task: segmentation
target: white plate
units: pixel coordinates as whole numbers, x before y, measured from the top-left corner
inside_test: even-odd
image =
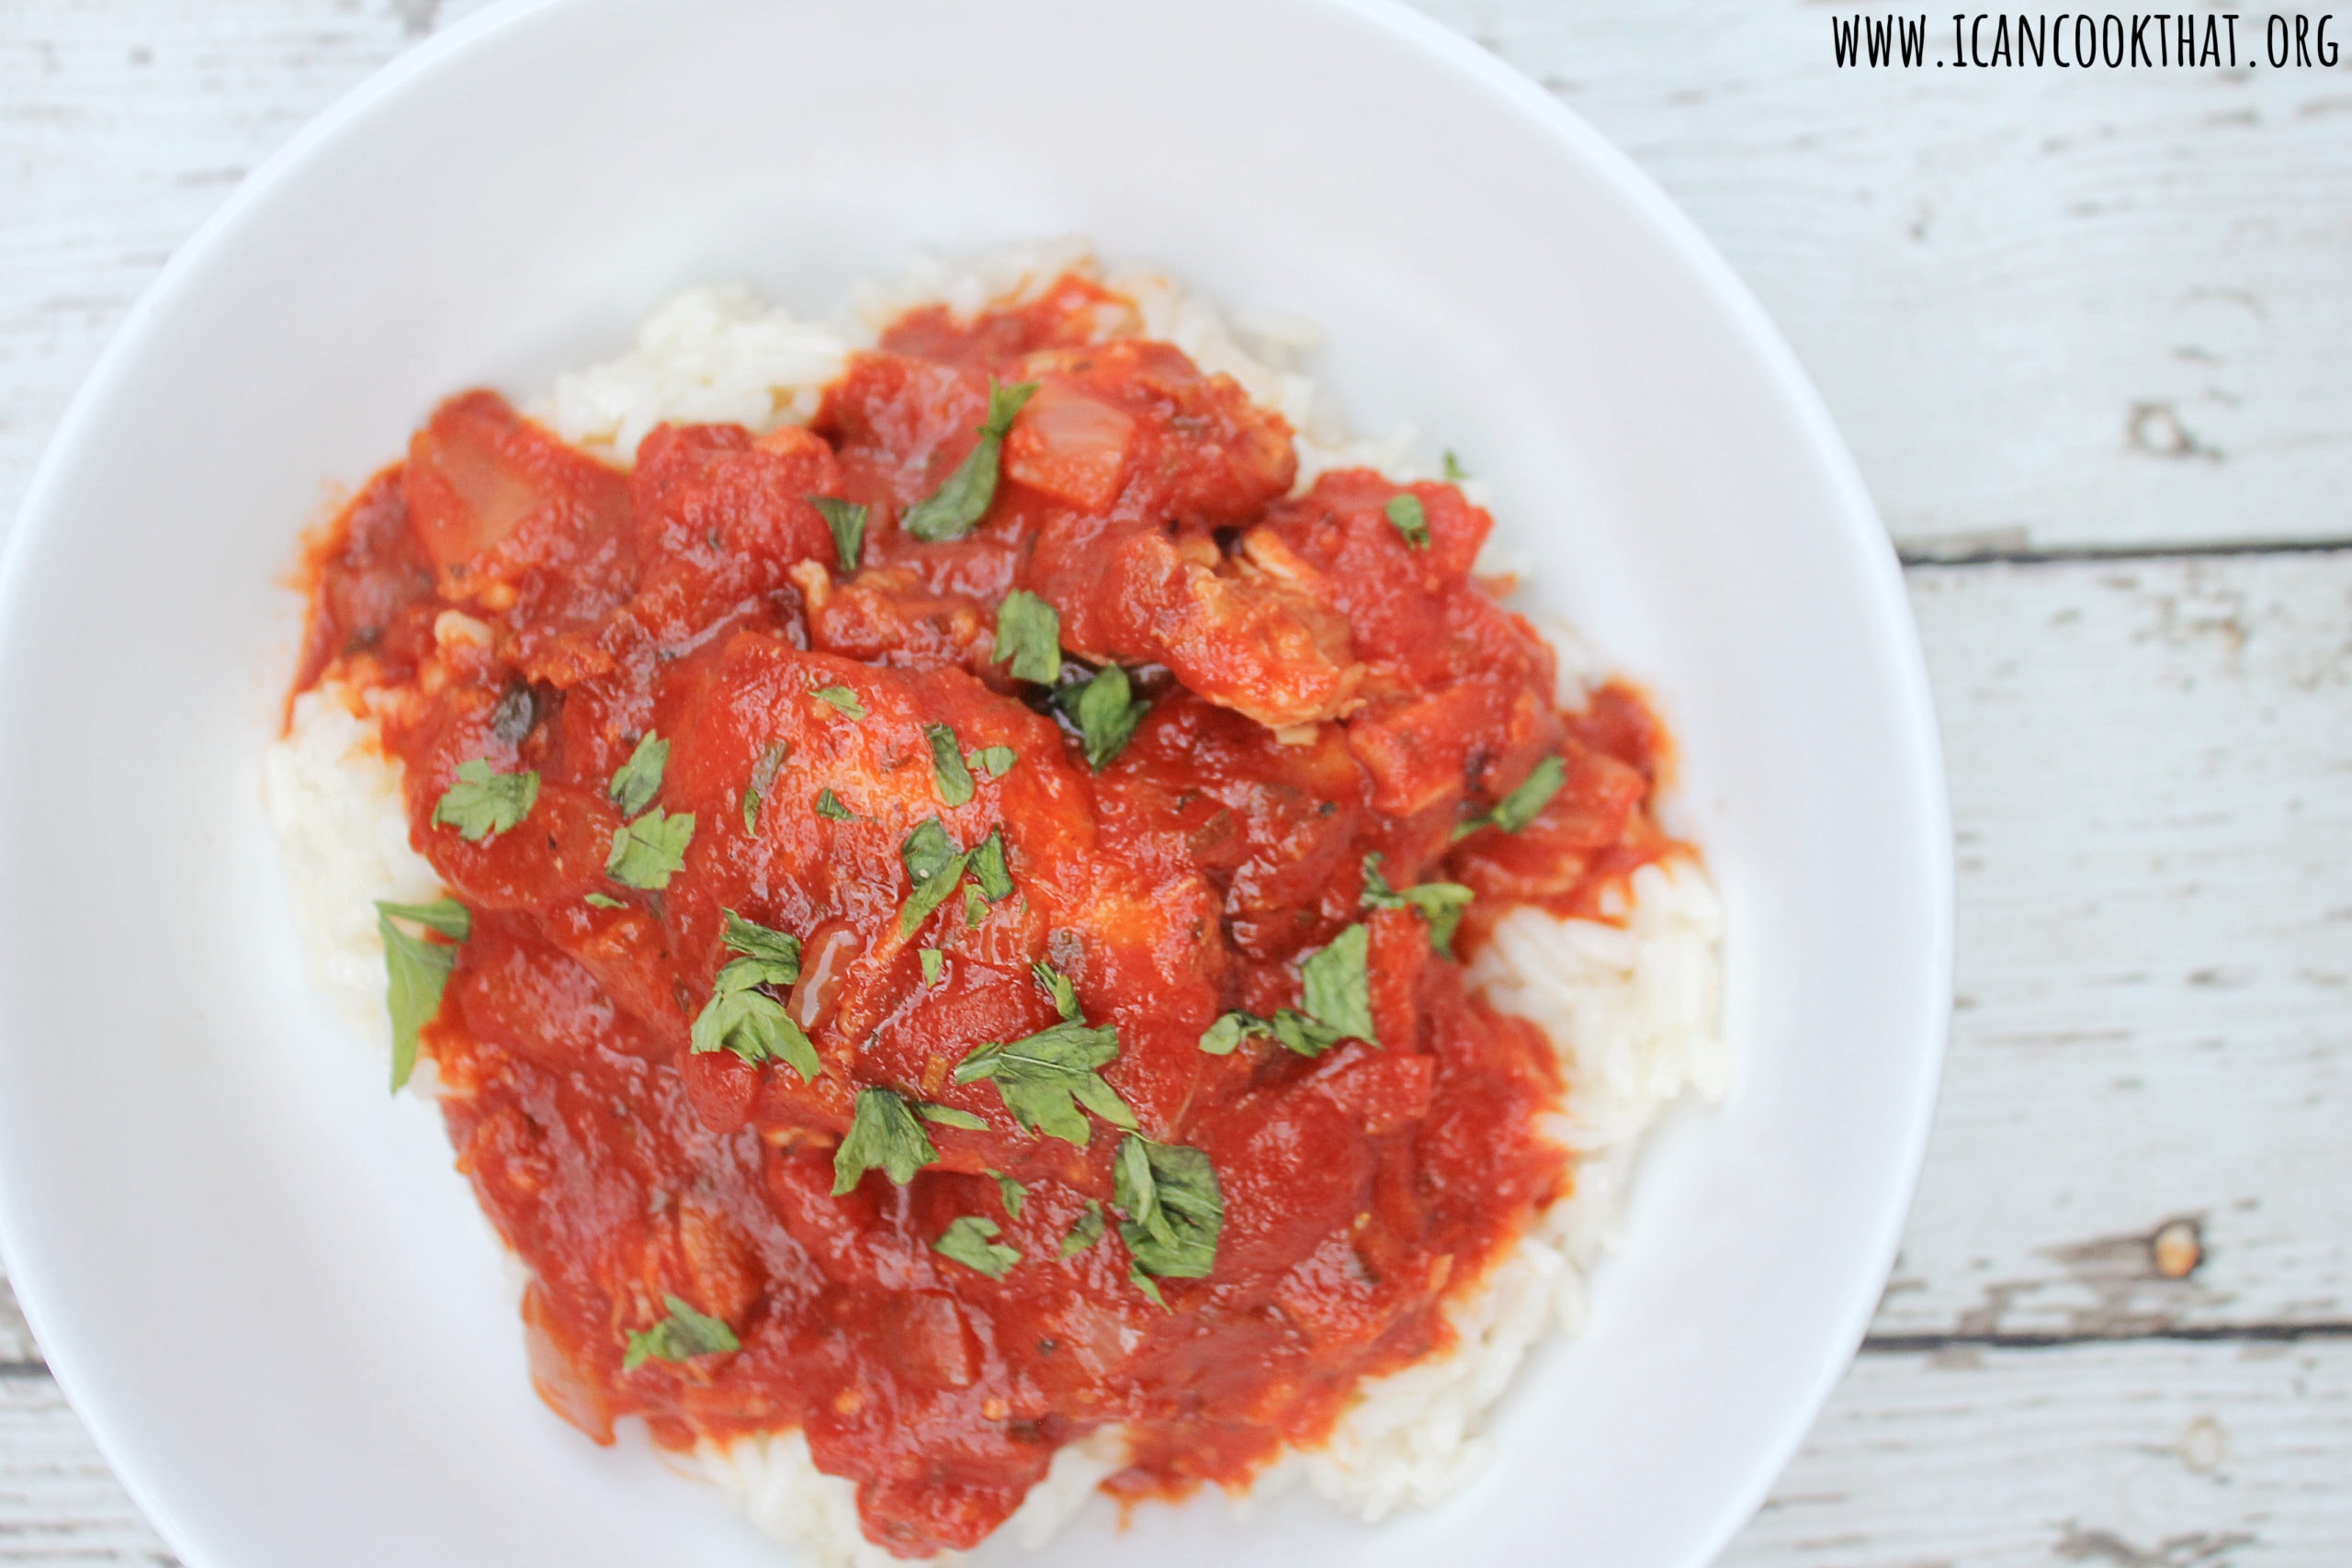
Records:
[[[1301,311],[1330,329],[1322,375],[1367,430],[1409,416],[1487,477],[1548,599],[1656,691],[1685,749],[1685,812],[1726,894],[1736,1095],[1670,1127],[1643,1170],[1626,1250],[1601,1275],[1589,1331],[1544,1353],[1498,1413],[1497,1469],[1457,1504],[1366,1529],[1297,1496],[1242,1527],[1216,1506],[1145,1510],[1114,1549],[1102,1506],[1051,1561],[1399,1563],[1550,1560],[1692,1568],[1719,1549],[1783,1465],[1858,1339],[1890,1260],[1928,1125],[1948,998],[1949,835],[1929,698],[1898,571],[1849,461],[1791,355],[1725,267],[1650,185],[1553,100],[1469,44],[1382,0],[574,0],[499,8],[416,50],[306,130],[176,256],[111,346],[48,452],[0,572],[0,1235],[20,1300],[68,1394],[155,1524],[192,1568],[773,1562],[714,1494],[667,1475],[640,1442],[597,1451],[537,1404],[495,1252],[428,1108],[383,1097],[380,1066],[306,989],[256,782],[290,663],[298,606],[277,584],[327,492],[380,466],[442,393],[483,382],[519,391],[615,347],[638,312],[685,282],[740,276],[804,310],[831,309],[853,276],[896,274],[912,254],[1083,231],[1115,256],[1153,258],[1231,304]]]

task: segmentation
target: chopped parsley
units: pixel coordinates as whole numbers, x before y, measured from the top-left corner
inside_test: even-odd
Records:
[[[944,966],[944,953],[939,948],[922,947],[918,950],[918,953],[923,982],[926,987],[935,986],[939,981]]]
[[[842,821],[861,821],[857,815],[843,805],[831,788],[828,787],[820,791],[816,802],[815,808],[819,816],[830,819]]]
[[[923,728],[933,756],[935,785],[942,803],[951,808],[968,804],[975,795],[975,783],[964,759],[955,731],[945,724],[932,723]]]
[[[1566,773],[1565,761],[1557,754],[1544,757],[1521,784],[1498,802],[1492,809],[1466,819],[1455,828],[1453,836],[1456,840],[1481,828],[1491,826],[1507,832],[1517,833],[1533,821],[1564,785]]]
[[[1148,699],[1131,698],[1129,679],[1122,667],[1113,664],[1104,666],[1091,678],[1066,681],[1055,690],[1054,701],[1078,729],[1090,766],[1099,772],[1124,750],[1150,705]]]
[[[1360,923],[1347,927],[1326,946],[1302,963],[1303,1010],[1313,1020],[1338,1032],[1339,1037],[1353,1037],[1377,1044],[1369,1004],[1368,928]]]
[[[886,1088],[866,1088],[857,1094],[852,1127],[835,1153],[833,1195],[838,1196],[853,1190],[866,1171],[880,1168],[896,1185],[906,1185],[918,1169],[935,1162],[939,1155],[903,1098]]]
[[[662,785],[670,750],[670,744],[650,730],[640,739],[628,759],[610,779],[607,793],[625,818],[636,818],[650,804]]]
[[[1203,1279],[1212,1271],[1226,1210],[1216,1171],[1207,1155],[1195,1147],[1155,1142],[1137,1134],[1124,1139],[1114,1165],[1114,1201],[1125,1218],[1119,1229],[1139,1272],[1157,1278]]]
[[[911,1107],[916,1115],[923,1121],[944,1126],[973,1131],[987,1131],[989,1126],[985,1120],[974,1113],[952,1107],[924,1102],[914,1102]]]
[[[807,498],[824,518],[835,542],[839,569],[845,576],[859,570],[869,507],[834,497],[812,495]]]
[[[394,1037],[390,1089],[396,1093],[412,1077],[418,1052],[421,1028],[436,1016],[457,956],[455,944],[465,942],[470,933],[470,913],[454,899],[445,897],[429,904],[414,906],[378,900],[378,927],[385,951],[388,980],[387,1001]],[[431,942],[402,929],[396,921],[419,925],[449,939],[448,943]]]
[[[979,887],[969,881],[962,886],[965,924],[967,929],[978,927],[987,917],[989,902]]]
[[[1001,1231],[996,1222],[980,1216],[967,1215],[956,1218],[934,1244],[935,1251],[993,1280],[1001,1280],[1023,1257],[1016,1248],[995,1241]]]
[[[1013,885],[1007,867],[1001,827],[997,827],[972,852],[969,868],[981,896],[991,903],[1012,895]]]
[[[1032,965],[1033,976],[1053,1003],[1061,1019],[1068,1021],[1080,1019],[1080,1010],[1073,983],[1048,960],[1037,960]]]
[[[1473,890],[1464,885],[1448,882],[1429,882],[1400,890],[1392,888],[1378,867],[1381,857],[1376,851],[1364,856],[1362,906],[1373,909],[1410,908],[1419,910],[1429,925],[1431,946],[1437,952],[1451,957],[1453,939],[1464,908],[1476,898]]]
[[[1428,549],[1430,540],[1424,505],[1418,497],[1408,492],[1394,496],[1384,507],[1385,515],[1402,536],[1408,547],[1417,549]]]
[[[1448,482],[1458,483],[1469,478],[1468,472],[1453,450],[1449,448],[1442,454],[1443,476]]]
[[[1017,760],[1017,753],[1012,748],[1002,745],[992,745],[971,752],[967,759],[970,765],[992,779],[1001,777],[1012,767]]]
[[[1023,1183],[1001,1172],[992,1170],[989,1173],[998,1183],[1001,1201],[1010,1217],[1018,1218],[1022,1213],[1025,1198],[1026,1189]]]
[[[1059,1243],[1059,1255],[1067,1260],[1094,1245],[1104,1234],[1105,1224],[1102,1208],[1097,1200],[1088,1199],[1084,1210]]]
[[[752,1066],[780,1060],[793,1067],[805,1082],[813,1081],[822,1071],[821,1062],[805,1032],[777,998],[760,987],[790,984],[798,970],[797,948],[789,969],[773,958],[745,955],[730,961],[718,975],[711,997],[695,1021],[690,1032],[690,1049],[696,1054],[727,1050]]]
[[[1199,1036],[1198,1046],[1204,1053],[1215,1055],[1229,1055],[1249,1034],[1272,1034],[1272,1026],[1268,1021],[1246,1011],[1233,1010],[1221,1015]]]
[[[927,917],[960,885],[970,858],[970,852],[957,852],[939,818],[934,815],[915,828],[902,843],[901,855],[913,890],[900,910],[901,937],[911,935]]]
[[[607,875],[626,886],[654,892],[667,887],[672,876],[683,868],[684,857],[695,831],[695,817],[693,813],[670,814],[658,807],[615,830],[606,867]]]
[[[746,836],[756,836],[763,803],[789,751],[788,744],[779,739],[769,742],[755,763],[743,795],[742,813]]]
[[[628,907],[624,901],[601,892],[592,892],[584,896],[583,901],[591,907],[609,910],[621,909]]]
[[[854,690],[845,685],[837,683],[814,690],[813,695],[853,721],[859,721],[867,716],[867,711]]]
[[[962,538],[982,519],[991,503],[998,488],[1002,442],[1018,413],[1037,389],[1035,380],[1006,386],[989,381],[988,409],[974,448],[937,489],[910,508],[901,518],[901,526],[910,536],[928,543]]]
[[[700,1356],[740,1350],[739,1339],[724,1320],[699,1313],[678,1296],[664,1294],[668,1315],[650,1331],[628,1334],[623,1371],[634,1371],[649,1359],[679,1364]]]
[[[454,782],[435,806],[432,823],[455,829],[464,840],[476,843],[514,828],[527,817],[538,797],[541,779],[535,770],[505,773],[493,772],[487,760],[474,759],[458,766]]]
[[[1081,1107],[1116,1126],[1131,1130],[1137,1125],[1134,1114],[1098,1071],[1119,1055],[1116,1031],[1067,1020],[1015,1043],[986,1043],[967,1055],[955,1070],[954,1080],[960,1085],[986,1079],[994,1082],[1006,1107],[1023,1128],[1084,1147],[1091,1139],[1091,1126]]]
[[[798,937],[744,918],[730,908],[722,909],[725,923],[721,941],[727,949],[762,965],[760,982],[788,987],[799,978],[801,944]]]
[[[1010,661],[1009,673],[1015,679],[1050,685],[1059,678],[1061,660],[1058,613],[1051,604],[1031,592],[1015,589],[1000,604],[991,663]]]

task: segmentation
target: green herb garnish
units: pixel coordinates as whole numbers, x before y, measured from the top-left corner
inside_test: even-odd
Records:
[[[993,1240],[1001,1233],[997,1223],[985,1217],[966,1215],[954,1220],[934,1245],[934,1250],[955,1261],[959,1262],[993,1280],[1001,1280],[1023,1257],[1016,1248]]]
[[[1157,1278],[1203,1279],[1212,1271],[1224,1218],[1225,1205],[1214,1167],[1205,1153],[1191,1146],[1159,1143],[1133,1134],[1122,1143],[1114,1168],[1115,1202],[1125,1217],[1119,1229],[1139,1271]]]
[[[924,1102],[914,1102],[911,1107],[916,1115],[923,1121],[945,1126],[972,1131],[987,1131],[989,1126],[986,1121],[974,1113],[952,1107]]]
[[[1250,1034],[1270,1034],[1273,1032],[1269,1021],[1247,1011],[1234,1010],[1220,1015],[1200,1036],[1197,1046],[1204,1053],[1215,1055],[1228,1055],[1237,1049],[1242,1039]]]
[[[1475,892],[1464,885],[1448,882],[1429,882],[1401,890],[1392,888],[1378,867],[1381,857],[1376,851],[1364,856],[1362,906],[1370,909],[1411,908],[1419,911],[1429,925],[1431,948],[1442,954],[1452,956],[1452,941],[1464,909],[1475,899]]]
[[[1007,866],[1002,830],[999,826],[972,851],[969,868],[980,896],[992,903],[1011,895],[1014,887]]]
[[[999,1185],[1001,1200],[1010,1217],[1018,1218],[1023,1211],[1026,1190],[1023,1183],[1001,1172],[990,1170],[989,1174]]]
[[[633,1371],[650,1359],[680,1364],[695,1357],[739,1350],[741,1343],[726,1321],[701,1314],[676,1295],[663,1296],[669,1315],[650,1331],[628,1334],[623,1371]]]
[[[855,572],[859,569],[869,507],[833,497],[812,495],[807,498],[824,518],[834,540],[840,571],[845,575]]]
[[[986,1043],[967,1055],[955,1070],[955,1081],[960,1085],[986,1079],[994,1082],[1005,1105],[1023,1128],[1083,1146],[1091,1140],[1091,1126],[1080,1107],[1125,1130],[1136,1127],[1134,1114],[1098,1071],[1119,1055],[1115,1031],[1067,1020],[1016,1043]]]
[[[1067,681],[1056,689],[1053,700],[1079,729],[1084,752],[1091,767],[1098,772],[1114,759],[1129,741],[1150,705],[1148,699],[1130,697],[1130,682],[1123,667],[1114,664],[1104,666],[1091,678]]]
[[[625,901],[599,892],[592,892],[584,896],[583,901],[590,906],[598,908],[611,910],[622,909],[628,907]]]
[[[1099,1201],[1088,1198],[1084,1211],[1073,1224],[1059,1244],[1059,1256],[1066,1259],[1093,1246],[1104,1234],[1105,1226],[1103,1212]]]
[[[436,804],[431,819],[435,825],[455,828],[464,840],[476,843],[514,828],[527,817],[537,798],[541,782],[537,772],[526,770],[511,773],[494,773],[486,760],[475,759],[458,765],[454,781]]]
[[[820,817],[841,821],[855,821],[863,819],[843,805],[831,788],[828,787],[821,790],[817,799],[815,808]]]
[[[935,815],[916,827],[902,843],[901,855],[913,889],[900,912],[901,937],[910,935],[959,886],[970,859],[970,852],[956,852],[940,819]]]
[[[692,813],[671,814],[657,807],[615,831],[605,871],[616,882],[644,890],[660,890],[667,887],[672,876],[683,868],[684,856],[695,834],[695,818]]]
[[[944,953],[939,948],[922,947],[917,950],[924,986],[930,987],[937,984],[944,967]]]
[[[1403,536],[1409,547],[1426,550],[1430,541],[1424,505],[1418,497],[1409,493],[1400,493],[1387,502],[1384,509],[1386,518]]]
[[[967,804],[974,796],[975,782],[965,761],[955,732],[947,725],[933,723],[923,728],[933,755],[935,784],[939,797],[944,806],[952,808]]]
[[[865,1172],[880,1168],[894,1184],[905,1186],[917,1170],[938,1160],[938,1154],[903,1098],[886,1088],[861,1089],[856,1098],[853,1125],[835,1154],[833,1195],[839,1196],[853,1190]]]
[[[1032,964],[1032,972],[1039,986],[1045,990],[1062,1020],[1068,1021],[1080,1020],[1080,1010],[1073,983],[1050,962],[1040,959]]]
[[[1038,389],[1035,381],[1004,386],[989,381],[988,408],[975,447],[938,488],[910,508],[901,519],[901,526],[910,536],[928,543],[961,538],[982,520],[998,489],[1002,442],[1021,409]]]
[[[1058,613],[1051,604],[1029,591],[1015,589],[1000,604],[991,662],[1010,662],[1009,673],[1015,679],[1051,685],[1058,679],[1061,662]]]
[[[1444,479],[1449,482],[1459,483],[1470,476],[1452,449],[1446,449],[1442,456],[1442,471]]]
[[[799,979],[801,943],[798,937],[744,918],[730,908],[722,908],[725,924],[722,938],[725,948],[762,965],[761,982],[787,987]]]
[[[859,721],[867,716],[867,711],[854,690],[845,685],[838,683],[813,690],[812,694],[853,721]]]
[[[1520,784],[1498,801],[1492,809],[1465,819],[1453,829],[1453,838],[1457,840],[1484,827],[1493,826],[1506,832],[1517,833],[1533,821],[1565,784],[1566,764],[1557,754],[1544,757]]]
[[[992,779],[1001,777],[1012,767],[1017,760],[1017,753],[1012,748],[1001,745],[993,745],[972,751],[967,759],[972,767],[985,773]]]
[[[1309,1017],[1344,1037],[1353,1037],[1376,1044],[1369,1002],[1368,949],[1369,932],[1365,926],[1357,923],[1343,930],[1329,944],[1302,963],[1303,1009]]]
[[[410,1080],[418,1055],[420,1029],[437,1015],[457,955],[456,943],[463,943],[470,935],[470,913],[454,899],[446,897],[422,906],[377,900],[379,931],[385,950],[388,980],[387,1001],[394,1038],[390,1088],[395,1093]],[[395,921],[414,923],[449,939],[449,944],[430,942],[401,929]]]
[[[755,836],[763,803],[789,751],[788,744],[780,739],[771,742],[764,748],[752,771],[742,799],[742,817],[747,836]]]
[[[650,805],[662,785],[670,750],[669,743],[650,730],[640,739],[628,760],[612,776],[606,792],[625,818],[635,818]]]

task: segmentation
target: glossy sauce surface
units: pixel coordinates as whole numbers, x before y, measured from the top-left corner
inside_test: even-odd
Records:
[[[918,310],[851,364],[809,428],[661,427],[626,471],[562,444],[485,392],[451,399],[349,506],[320,548],[300,690],[327,676],[370,693],[405,775],[413,839],[473,917],[436,1020],[424,1030],[458,1164],[534,1279],[525,1300],[536,1382],[549,1404],[600,1442],[634,1415],[666,1446],[798,1425],[821,1469],[854,1479],[867,1534],[906,1556],[974,1544],[1010,1514],[1063,1442],[1117,1423],[1134,1455],[1110,1489],[1131,1498],[1243,1482],[1282,1445],[1317,1442],[1359,1382],[1449,1344],[1441,1305],[1476,1285],[1569,1173],[1537,1125],[1560,1091],[1547,1041],[1474,998],[1414,908],[1364,907],[1366,855],[1396,888],[1442,877],[1475,890],[1457,953],[1518,902],[1589,915],[1610,883],[1676,848],[1648,814],[1668,741],[1635,694],[1614,685],[1562,710],[1549,648],[1470,575],[1490,520],[1452,487],[1338,471],[1297,495],[1288,427],[1169,346],[1124,336],[1125,302],[1079,277],[971,322]],[[1037,960],[1069,976],[1086,1022],[1115,1029],[1119,1054],[1101,1072],[1148,1138],[1206,1154],[1225,1206],[1213,1269],[1139,1289],[1121,1235],[1113,1166],[1125,1133],[1095,1117],[1083,1146],[1023,1128],[992,1082],[955,1082],[967,1054],[1057,1023]],[[722,964],[726,910],[802,939],[801,978],[780,998],[812,1040],[821,1074],[688,1047]],[[1099,773],[1042,687],[992,661],[999,603],[1018,587],[1055,605],[1067,657],[1126,668],[1150,711]],[[1357,923],[1367,930],[1371,1033],[1306,1057],[1259,1034],[1218,1056],[1199,1043],[1220,1014],[1300,1007],[1300,964]],[[671,746],[655,806],[695,822],[681,869],[658,891],[615,882],[606,863],[623,818],[607,784],[648,733]],[[877,1086],[985,1124],[925,1126],[939,1157],[901,1186],[876,1169],[835,1197],[834,1158],[859,1089]],[[992,379],[1039,384],[1006,436],[994,503],[967,537],[924,543],[898,523],[973,450]],[[934,816],[959,850],[1001,831],[1014,893],[993,901],[952,897],[905,932],[907,835]],[[538,775],[528,817],[475,843],[433,818],[460,764]],[[623,1366],[673,1295],[728,1325],[740,1349]],[[931,741],[943,724],[964,754],[1007,747],[1017,760],[945,805]],[[933,1246],[960,1217],[986,1218],[1021,1258],[994,1279]],[[1517,832],[1474,824],[1553,756],[1564,784]],[[844,572],[816,495],[870,507],[861,566]],[[1418,546],[1388,513],[1400,493],[1418,502],[1428,537]],[[1062,1256],[1091,1204],[1107,1220],[1100,1240]],[[754,814],[745,794],[778,756]]]

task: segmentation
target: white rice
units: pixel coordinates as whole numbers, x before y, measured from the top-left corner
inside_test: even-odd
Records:
[[[1588,1273],[1615,1240],[1641,1141],[1665,1108],[1690,1093],[1714,1100],[1727,1090],[1731,1062],[1719,1026],[1720,905],[1702,869],[1679,859],[1636,873],[1619,925],[1513,911],[1471,966],[1471,983],[1497,1006],[1537,1022],[1560,1052],[1568,1094],[1552,1132],[1577,1157],[1573,1194],[1554,1204],[1475,1295],[1449,1309],[1460,1340],[1453,1351],[1364,1385],[1324,1449],[1285,1455],[1253,1488],[1261,1495],[1298,1480],[1364,1520],[1446,1501],[1476,1479],[1491,1456],[1480,1425],[1533,1344],[1581,1325]],[[567,439],[627,462],[648,430],[665,421],[733,421],[758,430],[811,416],[820,389],[899,310],[937,300],[966,315],[996,299],[1032,294],[1092,256],[1083,243],[1067,242],[950,263],[926,258],[897,286],[860,288],[850,320],[802,321],[737,285],[688,289],[649,315],[628,353],[563,378],[531,412]],[[371,899],[428,900],[442,891],[428,864],[408,844],[398,764],[380,752],[372,717],[337,689],[300,698],[288,736],[272,747],[265,777],[314,979],[385,1050],[382,954]],[[1279,316],[1231,318],[1157,273],[1129,272],[1106,280],[1136,304],[1134,319],[1113,324],[1174,343],[1208,371],[1227,373],[1299,431],[1300,488],[1332,467],[1372,465],[1400,479],[1424,477],[1409,426],[1379,442],[1354,441],[1298,364],[1320,339],[1311,324]],[[764,1531],[831,1568],[884,1568],[898,1562],[861,1534],[851,1481],[817,1471],[803,1435],[793,1430],[722,1446],[707,1441],[685,1460]],[[1114,1430],[1065,1448],[1009,1525],[1016,1540],[1041,1546],[1125,1461]],[[1570,629],[1545,627],[1560,650],[1562,700],[1574,701],[1602,668]]]

